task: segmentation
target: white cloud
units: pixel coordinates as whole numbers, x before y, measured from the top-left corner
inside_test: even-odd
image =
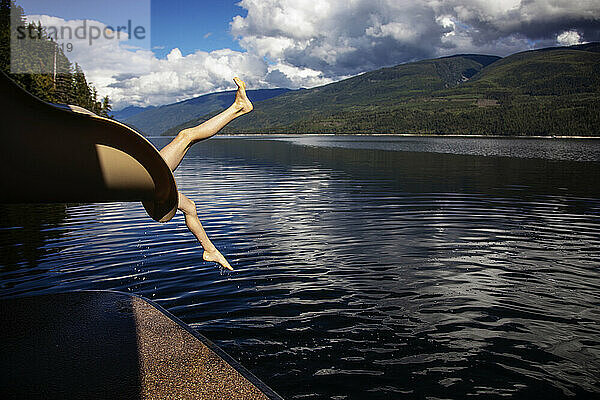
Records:
[[[570,31],[565,31],[558,35],[557,38],[557,43],[561,45],[568,46],[580,44],[582,43],[580,34],[577,31],[573,30],[568,30]]]
[[[415,39],[415,32],[410,25],[400,22],[392,22],[384,25],[379,24],[372,26],[368,27],[365,31],[367,36],[378,37],[383,37],[388,36],[398,41],[410,41]]]
[[[201,95],[209,92],[233,89],[235,85],[232,81],[233,76],[238,76],[246,81],[250,88],[264,86],[263,78],[267,75],[268,69],[265,61],[258,57],[245,52],[238,52],[227,49],[215,51],[209,53],[200,51],[184,56],[179,49],[175,48],[168,54],[166,59],[152,59],[152,72],[140,76],[128,77],[119,80],[118,76],[107,89],[116,103],[122,104],[131,103],[139,105],[156,105],[174,102]]]
[[[322,85],[333,82],[332,78],[327,78],[319,71],[308,68],[302,68],[289,65],[280,62],[280,63],[270,66],[268,75],[266,77],[266,81],[270,84],[280,87],[313,87]]]
[[[444,28],[449,30],[448,31],[443,33],[443,37],[453,36],[455,35],[456,23],[453,19],[453,17],[449,15],[441,15],[436,17],[436,22]]]

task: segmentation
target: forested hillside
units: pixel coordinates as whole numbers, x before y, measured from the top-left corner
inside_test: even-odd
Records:
[[[569,135],[600,136],[600,46],[596,43],[565,48],[555,48],[524,52],[501,59],[497,57],[478,55],[461,55],[401,65],[370,72],[325,86],[290,93],[256,104],[254,112],[232,123],[225,128],[225,132],[236,133],[415,133],[505,135]]]

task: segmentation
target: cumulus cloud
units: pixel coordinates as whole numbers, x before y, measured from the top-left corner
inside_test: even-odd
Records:
[[[249,51],[281,64],[321,71],[324,77],[334,79],[372,69],[424,58],[466,52],[482,52],[504,55],[538,46],[575,43],[577,34],[580,40],[600,40],[600,2],[593,0],[574,1],[568,0],[371,0],[333,1],[293,0],[242,0],[239,4],[249,12],[246,17],[236,16],[231,23],[232,33],[238,37],[240,44]]]
[[[577,31],[573,30],[568,30],[570,31],[565,31],[558,35],[557,38],[557,42],[561,45],[568,46],[580,44],[582,43],[581,38],[581,36]]]
[[[165,59],[158,59],[150,51],[126,48],[123,43],[107,43],[101,56],[99,51],[80,54],[76,57],[101,94],[108,94],[119,104],[157,105],[180,100],[213,91],[232,89],[231,76],[238,75],[247,80],[250,88],[287,87],[293,88],[317,86],[373,69],[421,59],[460,53],[483,53],[504,56],[512,53],[537,47],[574,44],[600,40],[600,3],[596,0],[352,0],[345,1],[282,0],[241,0],[238,4],[247,10],[247,15],[233,17],[229,29],[244,51],[226,49],[183,55],[179,49],[172,49]],[[131,73],[131,65],[142,67],[145,63],[150,64],[150,71]]]
[[[236,16],[231,23],[232,33],[238,38],[241,45],[248,50],[275,62],[322,72],[324,78],[336,79],[341,75],[347,75],[404,61],[429,56],[431,46],[440,46],[440,38],[446,29],[436,23],[434,11],[422,3],[409,0],[377,1],[357,0],[347,2],[300,0],[244,0],[238,3],[249,11],[246,17]]]
[[[232,81],[233,76],[239,76],[247,82],[250,87],[258,87],[265,86],[263,79],[269,72],[265,62],[259,58],[246,52],[242,53],[227,49],[215,51],[209,53],[200,51],[184,56],[179,49],[175,48],[167,55],[166,59],[153,58],[151,72],[137,76],[118,79],[114,76],[115,81],[109,85],[108,89],[116,102],[144,105],[151,105],[163,104],[182,100],[210,92],[231,89],[235,87]]]

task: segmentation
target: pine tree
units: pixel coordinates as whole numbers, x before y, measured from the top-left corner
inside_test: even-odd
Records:
[[[112,105],[110,104],[110,100],[108,95],[106,95],[102,100],[102,106],[101,110],[100,115],[109,118],[111,118],[110,111],[112,111]]]
[[[10,30],[11,16],[10,12],[11,8],[11,0],[0,0],[0,68],[4,71],[8,71],[10,67]]]
[[[76,62],[75,67],[75,71],[73,75],[74,91],[74,104],[87,109],[91,110],[92,106],[92,95],[91,91],[84,74],[80,66]]]
[[[101,104],[98,101],[98,96],[96,88],[92,86],[89,86],[92,95],[91,98],[91,102],[89,110],[95,113],[95,114],[99,114],[101,108]]]

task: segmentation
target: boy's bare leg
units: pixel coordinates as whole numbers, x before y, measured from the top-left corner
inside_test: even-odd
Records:
[[[225,258],[216,248],[209,239],[198,218],[196,208],[194,202],[180,192],[179,194],[179,202],[178,207],[184,214],[187,227],[196,237],[201,244],[204,250],[203,259],[207,261],[215,262],[232,271],[233,269]]]
[[[234,81],[238,87],[234,103],[224,111],[207,121],[195,127],[182,130],[174,139],[159,152],[173,172],[176,169],[189,148],[195,143],[213,136],[232,120],[253,110],[253,106],[247,97],[245,90],[245,83],[236,77]]]
[[[174,171],[180,163],[187,151],[194,143],[211,137],[215,134],[227,124],[237,117],[252,111],[253,106],[247,97],[245,90],[245,83],[236,77],[234,81],[238,87],[236,94],[234,103],[227,109],[216,116],[196,127],[183,130],[177,135],[177,137],[159,152],[171,170]],[[178,193],[178,207],[184,214],[187,227],[195,236],[199,241],[204,249],[203,258],[206,261],[215,262],[232,271],[233,269],[225,258],[216,248],[209,239],[198,218],[195,204],[191,200],[181,193]]]

